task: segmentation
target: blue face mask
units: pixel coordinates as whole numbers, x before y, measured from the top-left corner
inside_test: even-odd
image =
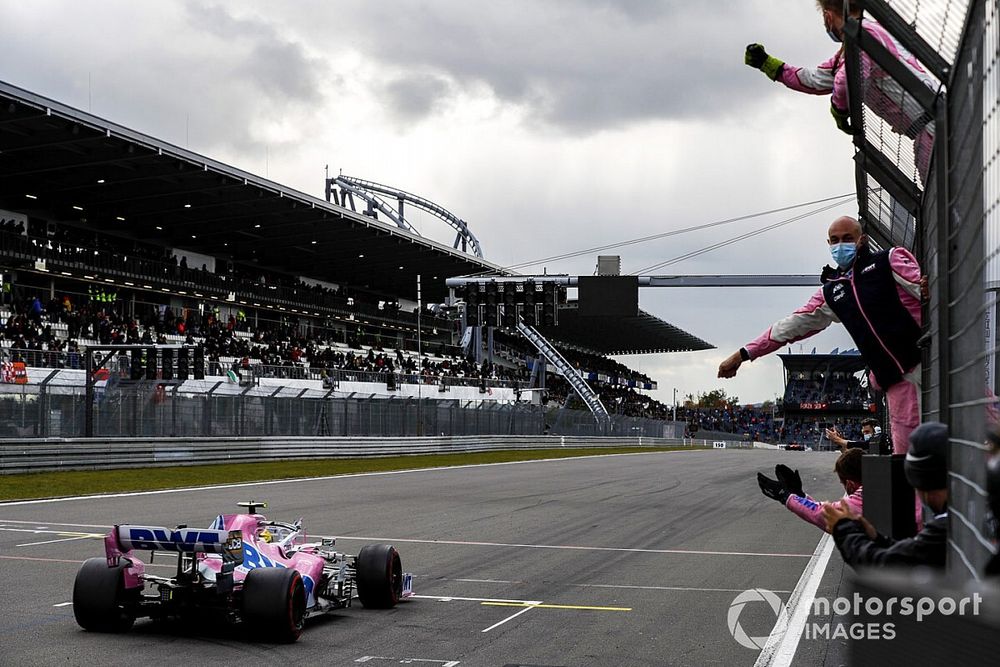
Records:
[[[828,36],[829,36],[831,40],[837,43],[842,43],[842,37],[838,36],[834,30],[832,26],[827,23],[827,14],[824,10],[824,27]]]
[[[864,433],[863,436],[863,440],[867,442],[871,440],[873,434],[869,433]]]
[[[857,251],[857,246],[852,243],[838,243],[830,246],[831,255],[835,263],[842,269],[848,268],[853,264]]]

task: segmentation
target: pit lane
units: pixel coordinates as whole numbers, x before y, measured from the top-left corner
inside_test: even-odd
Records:
[[[727,611],[738,592],[765,587],[787,601],[822,534],[759,494],[753,474],[783,461],[802,470],[806,490],[821,498],[837,496],[832,454],[748,451],[697,451],[611,456],[419,471],[44,502],[0,505],[0,583],[4,591],[0,623],[5,658],[26,664],[135,664],[137,655],[180,661],[230,662],[254,657],[309,664],[518,665],[591,665],[754,664],[759,652],[736,644],[727,626]],[[207,525],[218,512],[236,511],[235,502],[250,498],[269,501],[268,515],[281,521],[302,517],[309,534],[337,536],[339,549],[353,553],[369,542],[392,542],[400,551],[405,569],[414,573],[416,597],[389,611],[364,610],[360,605],[311,621],[299,642],[290,646],[259,643],[226,626],[190,627],[139,620],[131,633],[114,636],[82,632],[74,622],[70,602],[73,580],[80,561],[104,553],[100,537],[113,522]],[[749,635],[768,635],[775,618],[764,609],[746,609],[739,620]],[[824,664],[830,647],[814,644],[800,646],[795,664]],[[840,559],[835,554],[823,586],[839,586]]]

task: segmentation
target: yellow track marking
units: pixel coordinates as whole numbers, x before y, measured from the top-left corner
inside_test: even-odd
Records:
[[[632,611],[632,608],[622,607],[600,606],[576,605],[542,604],[519,603],[513,602],[482,602],[482,606],[498,606],[555,609],[582,610],[603,611],[612,611],[627,612]]]

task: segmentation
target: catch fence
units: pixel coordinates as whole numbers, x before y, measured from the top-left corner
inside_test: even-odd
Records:
[[[542,435],[675,437],[684,433],[669,421],[615,415],[610,424],[599,424],[589,412],[518,402],[442,400],[432,386],[427,397],[390,397],[339,393],[332,389],[305,389],[294,387],[241,386],[233,383],[205,380],[165,386],[156,382],[128,382],[115,379],[95,389],[93,408],[93,435],[98,438],[119,437],[150,438],[168,437],[355,436],[395,437],[406,436]],[[75,438],[84,436],[86,420],[85,388],[81,385],[60,385],[44,382],[24,385],[0,385],[0,438]]]
[[[995,548],[985,489],[985,426],[997,417],[997,296],[1000,285],[1000,25],[997,0],[859,0],[865,16],[847,23],[845,47],[856,158],[857,189],[865,230],[881,247],[904,246],[915,252],[929,281],[929,302],[924,311],[924,351],[921,394],[923,419],[946,422],[951,431],[948,571],[962,578],[979,578]],[[864,22],[874,20],[887,30],[900,48],[901,59],[864,28]],[[911,57],[920,62],[917,68],[904,63]]]

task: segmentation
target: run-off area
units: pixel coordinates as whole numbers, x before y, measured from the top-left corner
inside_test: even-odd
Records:
[[[355,476],[141,494],[0,505],[0,584],[5,592],[0,614],[0,636],[7,658],[25,664],[133,664],[137,653],[176,661],[227,662],[252,656],[338,665],[582,665],[755,664],[761,652],[738,644],[727,621],[734,598],[747,589],[767,589],[785,601],[799,587],[822,534],[759,493],[754,475],[782,462],[801,471],[806,491],[821,499],[838,497],[833,454],[719,450],[626,455]],[[415,597],[387,611],[366,610],[360,605],[309,621],[299,642],[291,645],[263,644],[226,625],[138,622],[127,635],[85,633],[74,622],[71,602],[74,577],[82,559],[103,555],[102,536],[113,523],[207,526],[217,513],[238,511],[236,501],[266,499],[268,518],[290,521],[300,517],[311,536],[337,536],[337,549],[351,553],[372,542],[392,542],[401,553],[404,570],[414,573]],[[763,602],[745,604],[738,618],[740,627],[749,637],[769,637],[776,614]],[[823,641],[792,642],[796,664],[823,664],[830,647]],[[836,553],[814,578],[825,588],[839,586],[841,563]],[[172,571],[167,557],[149,569],[165,576]]]

